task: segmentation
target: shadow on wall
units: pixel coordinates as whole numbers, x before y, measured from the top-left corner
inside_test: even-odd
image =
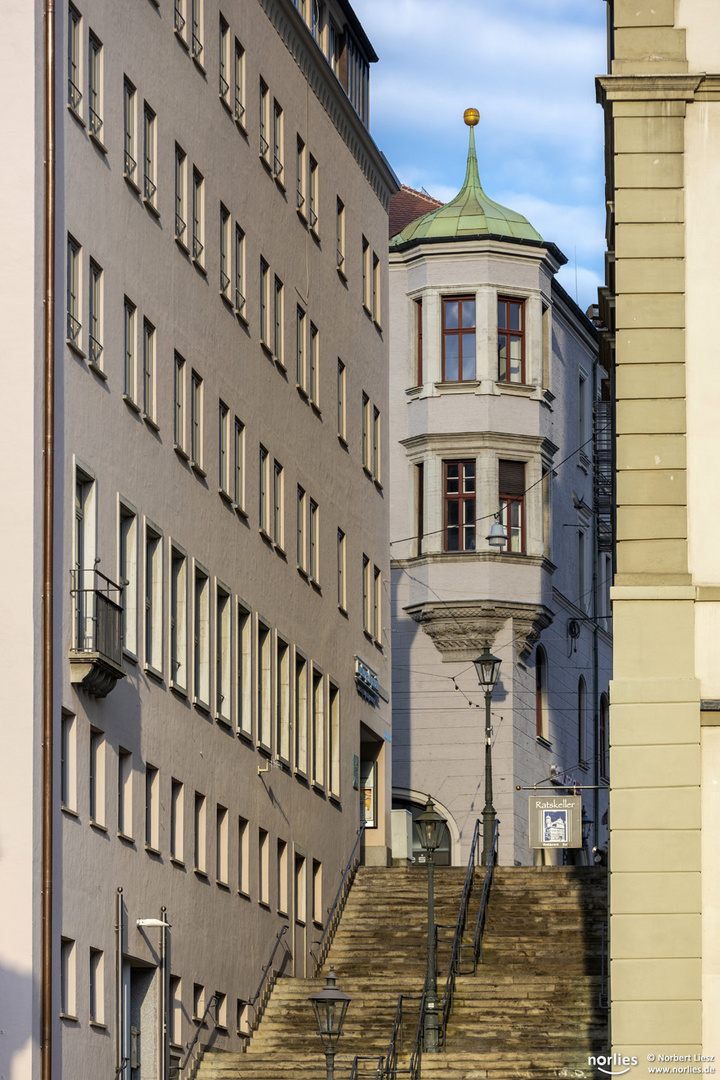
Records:
[[[27,1047],[31,1040],[30,1019],[33,1015],[33,1005],[36,994],[32,972],[23,973],[0,964],[0,1077],[9,1078],[14,1075],[20,1075],[19,1067],[13,1068],[13,1059]],[[30,1067],[29,1061],[23,1073],[29,1075]]]

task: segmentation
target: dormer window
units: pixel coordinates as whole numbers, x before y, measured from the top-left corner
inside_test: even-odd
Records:
[[[443,343],[443,381],[450,382],[476,380],[476,325],[475,300],[472,296],[443,299],[443,321],[442,325]]]

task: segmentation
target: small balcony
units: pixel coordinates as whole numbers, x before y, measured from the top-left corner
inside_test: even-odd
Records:
[[[71,570],[72,626],[72,640],[69,655],[71,667],[71,683],[81,686],[89,694],[99,697],[106,697],[125,674],[122,665],[122,588],[94,568]]]

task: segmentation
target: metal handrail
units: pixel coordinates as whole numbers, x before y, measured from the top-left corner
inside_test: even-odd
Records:
[[[178,1077],[187,1066],[192,1056],[194,1048],[199,1038],[203,1026],[213,1006],[216,1005],[219,999],[219,995],[215,992],[211,997],[199,1022],[193,1040],[188,1046],[188,1051],[184,1062],[178,1068]]]
[[[496,820],[492,839],[490,855],[485,874],[479,912],[477,918],[473,943],[473,970],[476,975],[478,962],[482,945],[482,937],[487,913],[487,909],[494,868],[497,861],[497,854],[499,821]]]
[[[413,1048],[410,1059],[409,1070],[410,1080],[419,1080],[421,1062],[424,1045],[424,1038],[425,1004],[427,992],[427,975],[420,1000],[420,1006],[415,1038]],[[437,927],[435,927],[435,934],[437,940]]]
[[[324,941],[331,925],[345,886],[351,873],[354,875],[357,865],[355,857],[365,830],[365,822],[359,829],[356,841],[345,869],[333,903],[329,910],[328,916],[321,935],[319,939],[312,944],[318,947],[317,953],[311,948],[310,953],[316,961],[316,975],[319,970],[329,947],[329,941]]]
[[[275,954],[284,935],[289,929],[289,924],[284,924],[277,933],[275,944],[267,964],[262,967],[263,973],[255,995],[246,1002],[250,1007],[254,1007],[260,995],[264,983],[272,966]]]
[[[361,1056],[363,1055],[356,1055],[352,1064],[349,1080],[360,1080],[360,1074],[359,1070],[360,1062],[369,1061],[376,1062],[376,1070],[374,1080],[382,1080],[384,1059],[381,1055],[377,1056],[371,1055]]]
[[[453,1006],[456,973],[460,962],[462,945],[462,938],[465,931],[470,895],[474,881],[474,871],[477,852],[480,826],[480,819],[476,819],[468,862],[466,874],[452,946],[445,989],[441,1009],[440,1044],[444,1046],[446,1026]]]
[[[400,1048],[402,1048],[402,1030],[403,1002],[404,998],[401,994],[398,999],[394,1024],[387,1052],[385,1056],[385,1066],[384,1077],[388,1080],[395,1080],[397,1073],[398,1034],[399,1034]]]

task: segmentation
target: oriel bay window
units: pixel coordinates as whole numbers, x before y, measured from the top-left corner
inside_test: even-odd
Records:
[[[524,366],[525,356],[524,333],[524,302],[520,300],[498,298],[498,380],[519,383],[525,383],[525,373]]]
[[[476,542],[476,461],[448,461],[443,463],[444,521],[445,542],[444,546],[446,551],[475,551]]]
[[[475,301],[471,296],[461,298],[443,299],[442,313],[443,357],[443,382],[476,380],[476,318]]]
[[[499,465],[499,509],[501,522],[507,535],[506,551],[525,553],[524,497],[525,489],[525,464],[521,462],[500,460]]]

